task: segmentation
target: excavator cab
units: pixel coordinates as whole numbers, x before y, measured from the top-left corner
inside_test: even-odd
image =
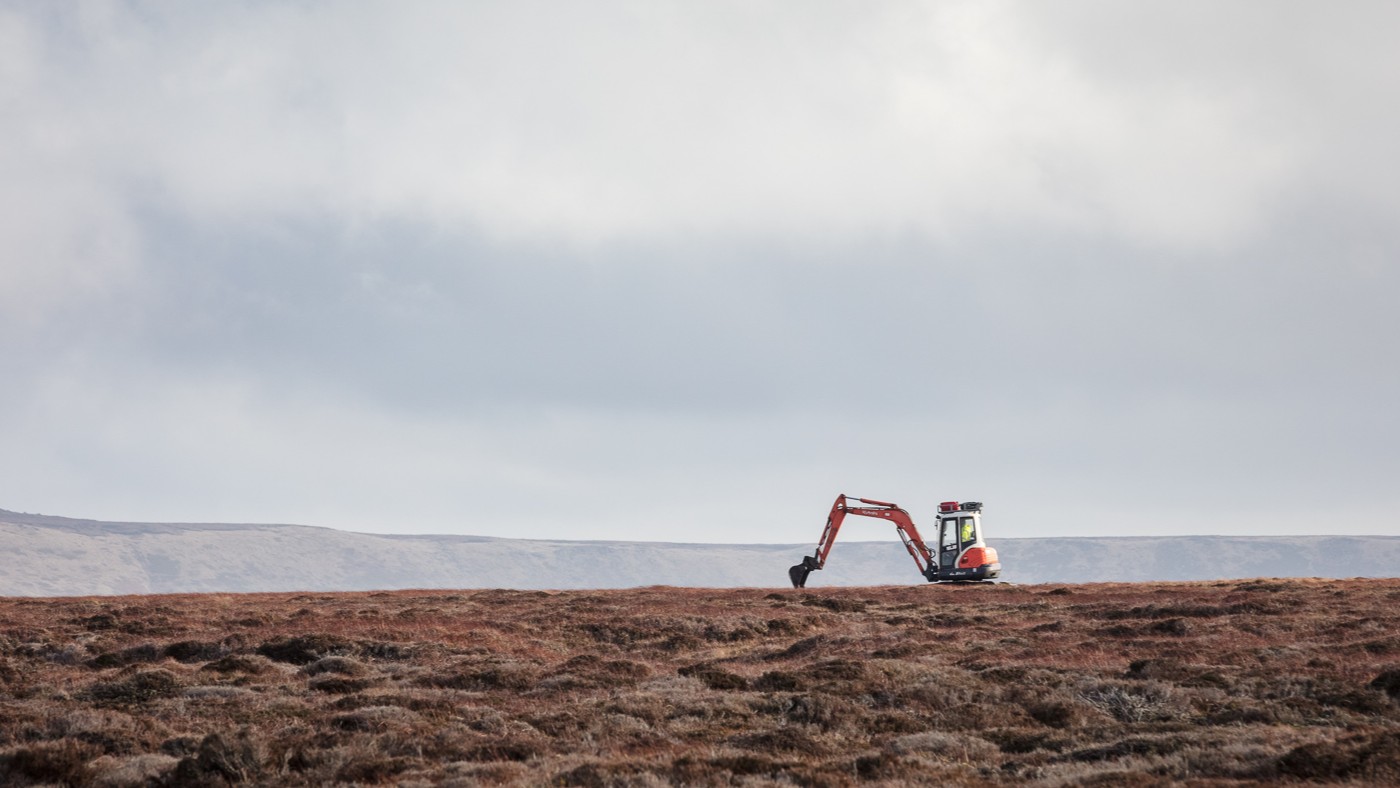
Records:
[[[930,582],[943,581],[990,580],[999,576],[1001,567],[995,549],[987,547],[983,541],[980,517],[982,506],[981,502],[962,502],[951,501],[940,503],[937,519],[939,553],[937,562],[925,575]]]

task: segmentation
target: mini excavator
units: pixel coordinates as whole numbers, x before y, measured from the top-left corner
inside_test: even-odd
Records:
[[[893,503],[861,498],[851,499],[842,494],[837,496],[815,551],[789,570],[789,576],[794,588],[803,588],[810,573],[823,568],[845,517],[851,514],[889,520],[893,523],[905,547],[914,560],[921,574],[930,582],[969,581],[987,581],[998,577],[1001,569],[996,550],[985,545],[980,522],[981,502],[940,502],[937,516],[938,552],[934,553],[924,542],[908,512]],[[852,500],[862,505],[851,505]]]

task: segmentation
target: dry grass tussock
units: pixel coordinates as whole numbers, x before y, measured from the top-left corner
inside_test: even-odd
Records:
[[[1242,785],[1279,782],[1396,784],[1400,774],[1400,581],[1267,580],[1180,584],[1049,586],[926,586],[768,591],[653,588],[588,592],[417,592],[0,600],[0,784],[102,786],[550,784],[585,786],[847,784]]]

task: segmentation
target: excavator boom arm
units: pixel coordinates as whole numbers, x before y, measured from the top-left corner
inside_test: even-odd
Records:
[[[914,560],[921,574],[926,576],[930,568],[935,566],[932,554],[922,539],[909,514],[895,504],[871,499],[854,498],[864,506],[850,506],[848,496],[842,494],[837,496],[820,539],[812,556],[806,556],[801,563],[789,568],[789,576],[795,588],[803,588],[810,573],[823,568],[844,519],[849,514],[889,520],[894,524],[906,549]]]

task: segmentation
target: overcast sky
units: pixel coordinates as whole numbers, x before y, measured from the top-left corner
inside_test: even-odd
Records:
[[[0,2],[0,508],[98,519],[301,523],[364,531],[712,542],[814,542],[837,492],[896,501],[930,524],[938,500],[983,500],[995,536],[1400,532],[1400,47],[1400,4],[1385,2],[488,3]],[[850,520],[850,538],[886,537],[886,526]]]

